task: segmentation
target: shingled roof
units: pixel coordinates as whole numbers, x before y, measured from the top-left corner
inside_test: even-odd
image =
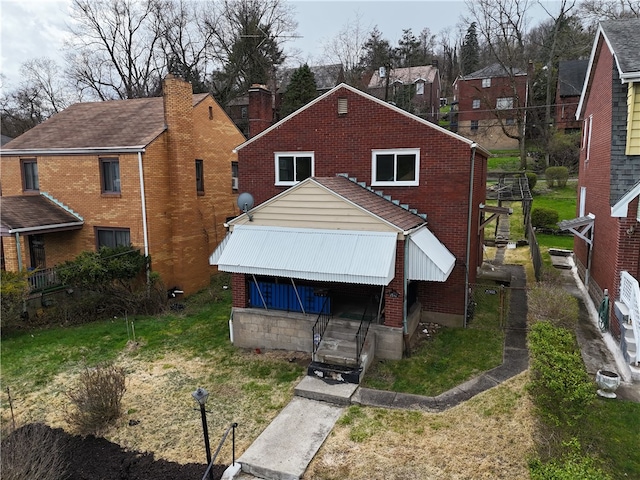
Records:
[[[77,103],[56,114],[43,123],[31,129],[13,140],[3,150],[4,155],[10,154],[12,150],[60,149],[59,150],[90,148],[141,147],[148,145],[166,129],[162,96],[150,98]],[[192,96],[194,107],[210,94],[197,94]]]
[[[414,83],[419,80],[423,80],[427,83],[433,83],[438,73],[438,67],[431,65],[426,65],[424,66],[419,66],[399,68],[392,69],[389,74],[389,79],[390,83],[399,82],[406,85]],[[368,85],[368,88],[381,88],[385,86],[386,81],[386,77],[380,77],[380,71],[378,70],[373,73]]]
[[[558,73],[558,83],[559,93],[560,97],[577,96],[581,94],[589,61],[585,59],[586,60],[577,60],[563,61],[559,62]]]
[[[476,71],[462,77],[463,80],[484,78],[505,77],[510,75],[506,68],[498,63],[495,63]],[[522,70],[518,68],[513,68],[513,75],[518,76],[527,75],[526,71]]]
[[[405,231],[426,223],[424,218],[392,201],[357,183],[341,175],[333,177],[312,177],[316,182],[344,198],[397,227]]]
[[[631,74],[636,78],[640,78],[640,19],[625,19],[623,20],[613,20],[601,22],[601,27],[615,54],[617,63],[622,77]]]
[[[0,228],[3,236],[19,233],[47,233],[58,231],[81,228],[84,222],[82,218],[72,213],[60,205],[42,195],[23,195],[19,196],[0,196],[1,215]]]

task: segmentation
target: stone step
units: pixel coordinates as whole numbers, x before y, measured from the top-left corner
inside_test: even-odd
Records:
[[[354,366],[330,364],[318,361],[314,361],[308,366],[307,373],[307,377],[319,379],[323,381],[337,383],[345,383],[358,385],[361,379],[364,370],[358,366]],[[337,400],[332,400],[336,403],[341,404],[341,402]],[[320,399],[321,398],[309,397],[310,398]],[[330,401],[325,399],[324,401]]]
[[[296,386],[294,391],[295,395],[313,400],[321,401],[343,406],[349,405],[352,396],[358,387],[359,369],[354,370],[345,368],[341,369],[333,366],[312,362],[309,366],[308,370],[310,373]]]

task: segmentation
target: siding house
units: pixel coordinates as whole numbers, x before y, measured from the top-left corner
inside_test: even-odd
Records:
[[[501,65],[496,63],[467,75],[458,77],[453,85],[454,95],[452,106],[452,130],[462,135],[475,140],[490,149],[518,149],[518,140],[507,135],[518,135],[518,120],[524,122],[528,96],[527,73],[522,70],[514,68],[510,75]]]
[[[3,146],[1,152],[1,229],[4,266],[9,271],[50,268],[86,250],[94,250],[102,246],[132,245],[152,257],[152,270],[159,273],[167,288],[176,287],[188,294],[205,287],[214,271],[206,262],[210,253],[225,236],[224,221],[234,214],[235,196],[232,186],[232,163],[237,156],[231,151],[244,138],[210,94],[193,95],[191,85],[183,80],[169,76],[164,80],[162,97],[75,104]]]
[[[379,99],[392,102],[399,107],[431,122],[437,123],[439,119],[441,89],[440,74],[437,65],[427,65],[401,68],[395,68],[388,71],[383,67],[373,73],[367,88],[368,93]]]
[[[606,289],[611,298],[609,327],[621,353],[635,378],[640,380],[640,327],[640,290],[637,283],[640,278],[640,211],[638,206],[640,194],[640,53],[640,19],[601,22],[597,31],[576,116],[583,120],[578,192],[578,217],[560,225],[576,234],[574,248],[578,271],[595,304],[600,306]]]
[[[239,346],[259,348],[279,348],[314,352],[314,360],[324,364],[346,363],[362,369],[368,358],[400,358],[419,321],[433,321],[452,326],[465,326],[470,290],[482,260],[482,204],[485,198],[486,162],[489,152],[467,139],[343,83],[237,147],[240,191],[250,193],[256,206],[242,200],[243,213],[228,223],[230,233],[209,261],[233,276],[233,307],[232,336]],[[340,327],[359,340],[347,348],[329,332]]]

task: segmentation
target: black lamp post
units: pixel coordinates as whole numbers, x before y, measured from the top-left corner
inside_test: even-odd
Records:
[[[209,467],[211,463],[211,452],[209,440],[208,429],[206,420],[206,416],[205,405],[208,398],[209,394],[205,389],[200,387],[192,393],[194,400],[199,404],[201,413],[202,422],[204,437],[207,460],[207,465],[209,469],[209,476],[210,480],[213,480],[213,475],[212,471]]]

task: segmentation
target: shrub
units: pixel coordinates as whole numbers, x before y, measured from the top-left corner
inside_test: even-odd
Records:
[[[580,132],[567,134],[556,132],[551,139],[548,146],[549,156],[550,165],[560,166],[576,171],[579,163],[580,143]]]
[[[64,452],[52,430],[44,424],[38,423],[31,423],[24,426],[12,432],[3,439],[0,448],[0,468],[3,480],[22,480],[27,479],[50,480],[61,480],[67,478],[66,472],[67,468]]]
[[[548,167],[545,171],[545,175],[548,187],[553,187],[555,184],[559,187],[565,187],[569,177],[569,173],[567,167],[561,166],[555,167]]]
[[[529,315],[529,319],[535,321],[542,321],[547,320],[555,326],[566,328],[571,330],[576,326],[579,313],[578,300],[556,284],[555,285],[550,282],[542,282],[537,284],[528,291],[527,298],[527,304]]]
[[[525,174],[526,176],[530,192],[531,190],[532,192],[537,183],[537,175],[533,172],[526,172]]]
[[[124,369],[111,365],[99,365],[92,369],[86,367],[81,374],[77,386],[66,393],[72,404],[72,408],[67,415],[67,419],[70,424],[76,427],[81,434],[97,433],[108,424],[121,416],[121,400],[126,390]]]
[[[585,369],[573,332],[567,329],[555,326],[550,321],[536,321],[531,328],[528,337],[529,349],[531,357],[531,377],[529,388],[532,394],[532,399],[543,421],[553,426],[572,426],[583,416],[593,401],[595,394],[594,387]]]
[[[23,310],[23,303],[26,299],[29,291],[26,272],[10,272],[2,270],[0,274],[0,318],[2,328],[18,324]]]
[[[556,229],[559,219],[559,215],[557,211],[549,208],[543,207],[537,207],[532,210],[531,215],[531,222],[533,226],[537,228],[541,228]]]
[[[529,465],[531,480],[608,480],[610,477],[598,467],[594,458],[590,456],[581,454],[580,444],[576,438],[571,440],[563,445],[571,450],[561,458],[544,463],[538,459],[532,461]]]

